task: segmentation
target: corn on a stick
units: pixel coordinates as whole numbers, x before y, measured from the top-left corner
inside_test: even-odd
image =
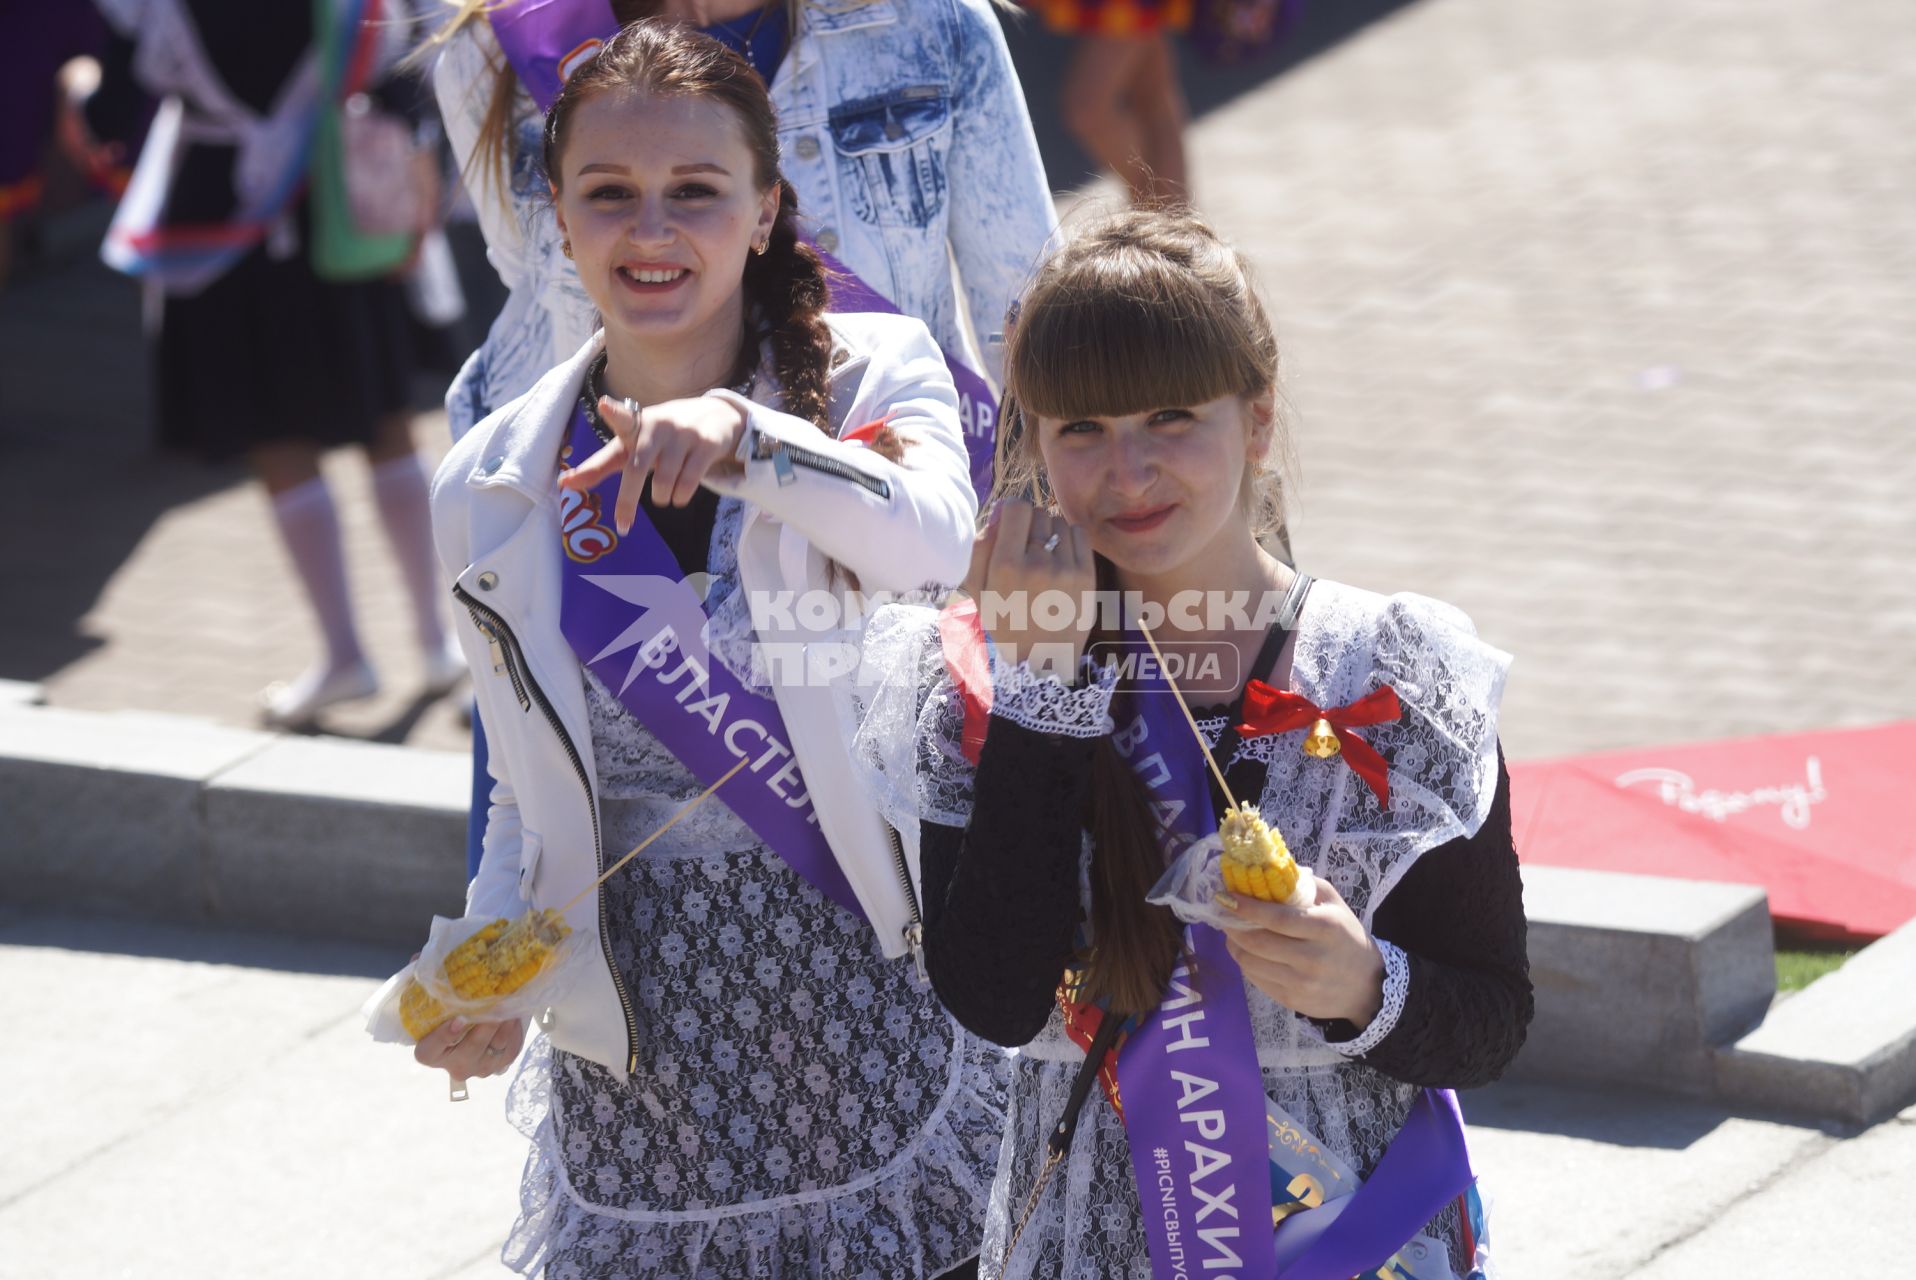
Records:
[[[1237,802],[1175,681],[1149,628],[1140,621],[1138,625],[1225,798],[1228,809],[1218,828],[1223,847],[1222,868],[1225,885],[1228,891],[1263,900],[1282,902],[1292,896],[1300,871],[1278,832],[1266,825],[1250,802]]]
[[[564,915],[739,772],[748,762],[742,758],[730,771],[689,802],[560,909],[530,910],[516,920],[496,919],[483,927],[448,954],[444,963],[445,981],[462,1000],[482,1001],[512,994],[537,977],[551,960],[558,946],[571,932]],[[452,1016],[417,980],[410,982],[400,996],[400,1017],[408,1033],[418,1041]]]
[[[1230,892],[1266,901],[1285,902],[1296,888],[1300,871],[1278,832],[1267,825],[1253,807],[1245,803],[1226,813],[1219,827],[1223,850],[1221,865],[1226,889]]]

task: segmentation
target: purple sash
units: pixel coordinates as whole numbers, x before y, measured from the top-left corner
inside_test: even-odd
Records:
[[[958,394],[960,419],[970,463],[972,483],[981,503],[988,499],[992,489],[998,401],[986,379],[940,343],[940,349]],[[831,310],[838,312],[873,312],[903,315],[899,308],[839,260],[807,237],[831,274]]]
[[[1456,1097],[1448,1090],[1425,1090],[1371,1175],[1354,1194],[1317,1209],[1290,1214],[1273,1233],[1268,1229],[1274,1199],[1266,1127],[1265,1098],[1241,975],[1218,930],[1199,924],[1186,929],[1188,953],[1158,1011],[1125,1041],[1116,1069],[1144,1223],[1156,1275],[1279,1277],[1283,1280],[1344,1280],[1376,1270],[1473,1181]],[[1140,687],[1130,702],[1137,715],[1114,736],[1114,744],[1146,786],[1169,855],[1216,830],[1204,768],[1195,740],[1170,699],[1177,696],[1161,684]]]
[[[1154,1275],[1269,1277],[1276,1275],[1264,1094],[1242,978],[1218,930],[1201,924],[1186,928],[1187,951],[1158,1010],[1128,1036],[1118,1056],[1117,1078]],[[1142,687],[1130,701],[1139,714],[1113,741],[1148,790],[1168,853],[1216,829],[1197,745],[1169,699],[1177,696],[1161,685]]]
[[[542,110],[549,109],[567,75],[593,54],[619,27],[607,0],[514,0],[488,12],[496,40],[524,86]],[[982,500],[991,490],[998,401],[986,379],[959,357],[940,347],[955,385],[974,488]],[[897,306],[809,237],[831,275],[832,311],[902,314]]]
[[[618,536],[609,519],[621,476],[615,475],[586,495],[561,494],[562,570],[561,631],[580,660],[661,743],[704,784],[710,786],[744,758],[752,763],[719,797],[790,866],[831,900],[862,917],[862,911],[821,829],[775,700],[747,688],[706,650],[707,615],[697,593],[685,581],[669,548],[641,511],[626,536]],[[602,444],[580,408],[568,434],[569,457],[588,458]]]
[[[497,44],[541,112],[549,109],[568,75],[596,52],[620,27],[608,0],[514,0],[487,10]]]

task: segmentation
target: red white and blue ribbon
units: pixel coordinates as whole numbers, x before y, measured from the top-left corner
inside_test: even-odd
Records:
[[[609,520],[621,476],[616,474],[586,494],[565,497],[562,519],[561,631],[578,658],[678,760],[707,786],[718,782],[743,758],[752,762],[719,797],[786,863],[831,900],[862,917],[862,910],[823,833],[775,699],[748,688],[707,650],[707,612],[698,592],[682,578],[672,552],[641,509],[627,534],[618,536]],[[589,458],[602,444],[580,407],[567,435],[571,458]]]
[[[344,57],[341,67],[314,70],[303,59],[275,109],[275,121],[285,112],[286,133],[270,150],[276,161],[267,180],[226,219],[215,223],[169,223],[164,216],[182,151],[194,138],[195,127],[186,104],[178,95],[169,96],[160,106],[102,245],[101,258],[118,272],[156,280],[171,293],[188,296],[200,291],[268,237],[306,186],[317,115],[330,93],[335,99],[359,90],[370,70],[383,19],[382,0],[339,0],[336,14]]]

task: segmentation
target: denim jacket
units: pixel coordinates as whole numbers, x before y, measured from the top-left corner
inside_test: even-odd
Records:
[[[1055,214],[1020,85],[989,0],[808,0],[800,6],[792,43],[770,89],[778,113],[783,172],[798,191],[801,214],[817,242],[905,312],[924,322],[941,345],[996,381],[1003,314],[1035,267],[1055,226]],[[476,163],[467,174],[491,260],[511,292],[501,315],[447,393],[448,418],[455,438],[577,350],[598,325],[596,313],[560,247],[540,158],[540,116],[521,91],[504,200]],[[456,155],[471,156],[492,88],[497,47],[487,23],[474,21],[448,43],[434,70],[435,87]]]

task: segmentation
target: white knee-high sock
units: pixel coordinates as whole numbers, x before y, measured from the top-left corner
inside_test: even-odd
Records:
[[[273,496],[273,508],[279,530],[318,619],[327,650],[324,667],[336,672],[362,661],[363,654],[355,628],[345,570],[341,533],[336,509],[323,479],[318,477]]]
[[[423,651],[432,655],[444,648],[448,640],[441,610],[440,572],[432,537],[428,484],[420,460],[415,454],[381,463],[373,469],[374,492],[379,513],[412,598],[417,638]]]

